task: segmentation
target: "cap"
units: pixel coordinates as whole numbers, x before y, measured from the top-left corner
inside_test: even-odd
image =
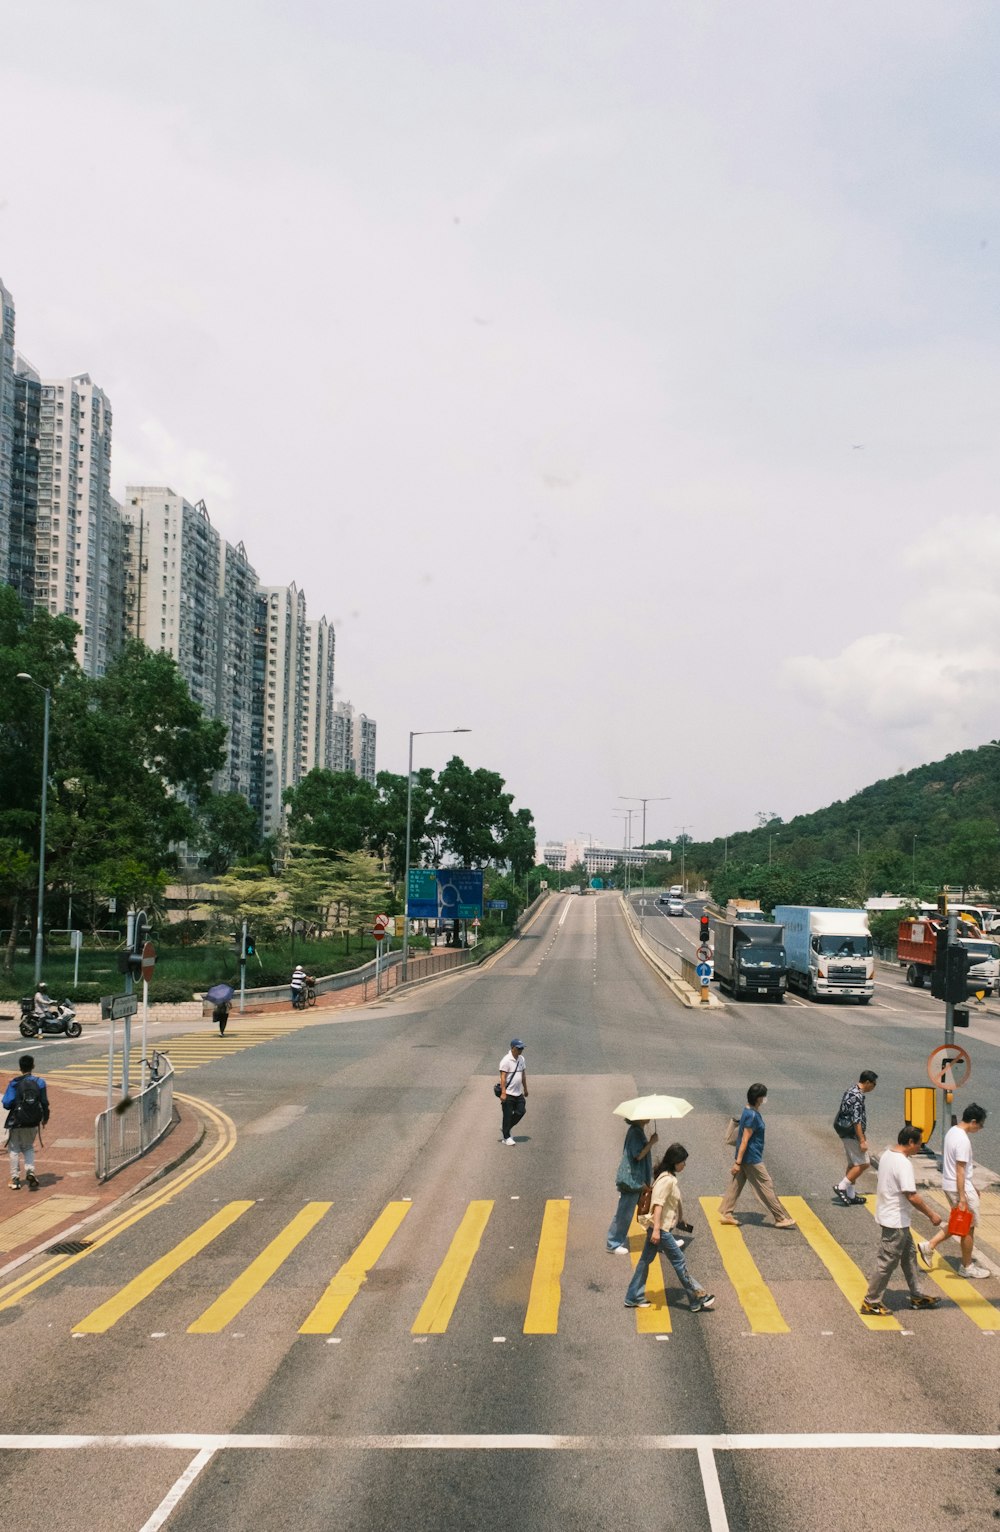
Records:
[[[510,1047],[524,1049],[525,1045],[522,1039],[516,1038],[511,1040]]]

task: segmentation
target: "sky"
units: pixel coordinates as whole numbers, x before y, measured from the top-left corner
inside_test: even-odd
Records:
[[[0,276],[17,303],[17,346],[45,377],[88,371],[114,405],[113,488],[162,483],[207,506],[214,526],[245,547],[264,584],[296,583],[337,628],[337,692],[378,721],[378,767],[405,773],[409,732],[468,727],[468,736],[415,739],[415,765],[442,766],[451,754],[499,772],[544,839],[623,840],[626,795],[650,797],[647,838],[708,837],[819,807],[897,771],[1000,735],[1000,356],[999,12],[994,3],[844,0],[536,0],[474,5],[465,0],[52,0],[40,7],[0,0]]]

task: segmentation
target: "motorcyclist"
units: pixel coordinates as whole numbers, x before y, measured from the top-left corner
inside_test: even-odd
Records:
[[[47,986],[44,981],[40,981],[33,1000],[33,1016],[38,1020],[46,1019],[55,1011],[47,991]]]

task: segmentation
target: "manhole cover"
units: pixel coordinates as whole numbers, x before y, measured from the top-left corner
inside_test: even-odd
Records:
[[[92,1242],[87,1240],[67,1240],[47,1247],[46,1253],[59,1254],[72,1254],[79,1253],[89,1248]]]

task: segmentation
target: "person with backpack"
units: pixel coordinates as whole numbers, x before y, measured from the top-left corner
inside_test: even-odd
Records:
[[[857,1192],[855,1183],[870,1165],[867,1137],[867,1119],[865,1098],[876,1086],[878,1077],[875,1071],[866,1069],[860,1072],[857,1084],[848,1089],[843,1095],[833,1126],[846,1151],[847,1167],[844,1177],[833,1186],[834,1198],[843,1206],[864,1206],[866,1199]]]
[[[33,1075],[34,1059],[29,1053],[19,1059],[20,1076],[10,1081],[3,1095],[2,1104],[8,1111],[6,1122],[11,1177],[9,1185],[12,1190],[20,1190],[19,1161],[23,1156],[26,1182],[29,1189],[36,1189],[39,1183],[34,1170],[34,1146],[36,1136],[43,1125],[48,1123],[50,1114],[46,1083],[43,1078]]]

